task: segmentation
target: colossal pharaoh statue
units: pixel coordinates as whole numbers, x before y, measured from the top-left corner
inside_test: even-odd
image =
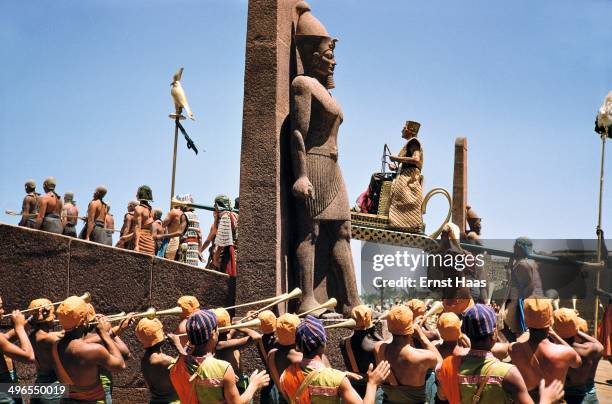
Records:
[[[292,190],[296,198],[297,238],[296,257],[303,294],[300,311],[308,310],[318,305],[315,295],[315,280],[333,277],[337,282],[333,295],[340,303],[339,311],[350,312],[351,307],[359,304],[350,244],[350,212],[347,193],[338,162],[337,134],[344,117],[340,105],[328,91],[334,87],[333,76],[335,66],[334,49],[337,40],[330,36],[323,25],[311,14],[309,5],[301,1],[297,6],[299,17],[296,32],[296,42],[304,73],[296,77],[291,84],[292,94],[291,127],[291,155],[295,181]],[[315,276],[315,251],[319,254],[329,254],[334,265],[323,268],[317,265],[317,271],[322,271]]]

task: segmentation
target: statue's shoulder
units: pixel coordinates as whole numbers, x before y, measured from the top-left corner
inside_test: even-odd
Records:
[[[292,88],[295,92],[297,89],[298,91],[303,90],[310,90],[318,81],[315,79],[311,77],[302,75],[299,75],[294,78],[291,84]]]

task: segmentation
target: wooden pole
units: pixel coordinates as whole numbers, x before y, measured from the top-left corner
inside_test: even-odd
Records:
[[[601,134],[601,155],[600,176],[598,210],[597,237],[598,235],[597,252],[597,258],[598,262],[602,262],[602,242],[603,244],[601,229],[603,195],[604,173],[605,147],[606,138],[608,133],[608,127],[605,132]],[[595,338],[598,338],[598,326],[599,304],[599,296],[595,295],[594,320],[594,334]],[[600,288],[600,271],[597,271],[596,276],[596,288]]]
[[[173,154],[172,177],[171,183],[170,200],[170,210],[172,207],[172,200],[174,195],[175,189],[175,185],[176,163],[177,152],[178,134],[178,117],[175,122],[174,145]]]

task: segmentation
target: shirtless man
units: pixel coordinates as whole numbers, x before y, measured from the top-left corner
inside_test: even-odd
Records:
[[[134,241],[134,251],[140,252],[151,255],[155,255],[155,243],[152,234],[152,224],[154,220],[152,214],[152,207],[150,204],[153,200],[152,191],[150,187],[143,185],[137,189],[137,198],[139,201],[139,205],[135,207],[134,214],[134,233],[133,237]]]
[[[200,304],[197,298],[193,296],[188,295],[184,295],[178,299],[177,304],[182,309],[181,320],[175,329],[174,334],[179,335],[185,335],[179,338],[182,346],[186,346],[188,339],[186,335],[186,323],[189,316],[194,312],[200,309]]]
[[[562,341],[550,328],[553,322],[553,313],[551,300],[542,298],[526,298],[524,304],[525,323],[529,329],[529,337],[527,341],[516,341],[510,345],[509,352],[512,362],[518,369],[523,377],[526,386],[534,401],[538,402],[538,387],[542,378],[548,384],[555,380],[565,381],[568,368],[579,368],[582,364],[582,360],[576,351]],[[549,335],[556,339],[557,343],[552,342],[548,339]]]
[[[107,213],[105,219],[106,242],[105,244],[111,246],[113,246],[113,235],[115,227],[114,217],[113,216],[110,212],[111,208],[111,204],[107,204]]]
[[[276,334],[276,341],[273,347],[268,353],[267,362],[271,380],[273,385],[270,390],[270,402],[289,402],[290,400],[280,388],[280,377],[283,373],[291,364],[300,363],[303,357],[302,353],[297,351],[295,346],[295,342],[297,326],[300,324],[300,319],[294,314],[286,313],[277,318],[275,336]]]
[[[366,376],[370,364],[375,363],[375,355],[374,351],[376,343],[382,341],[382,337],[376,332],[372,319],[372,310],[368,307],[364,305],[354,306],[351,312],[351,317],[356,323],[353,334],[343,339],[340,344],[340,348],[344,361],[345,366],[349,371],[359,375],[364,379],[356,380],[351,380],[351,384],[362,399],[365,395],[367,384]]]
[[[170,370],[171,381],[182,403],[198,403],[203,404],[225,402],[229,404],[248,403],[259,389],[268,384],[269,378],[265,371],[256,371],[249,377],[249,385],[245,392],[240,395],[236,383],[237,378],[233,368],[228,362],[218,359],[215,354],[218,336],[216,317],[211,310],[196,310],[188,319],[186,326],[189,343],[193,348],[190,354],[181,353],[179,357]],[[197,378],[197,383],[191,382]]]
[[[74,194],[71,192],[66,192],[64,195],[64,203],[62,213],[62,223],[64,227],[63,231],[63,235],[64,235],[76,238],[77,236],[76,225],[77,227],[78,217],[79,212],[74,199]]]
[[[107,189],[103,186],[98,186],[94,192],[92,201],[89,204],[87,210],[87,221],[80,234],[80,238],[102,244],[107,244],[107,235],[105,229],[107,210],[107,206],[103,199],[107,192]]]
[[[261,340],[261,335],[257,332],[248,328],[242,328],[218,332],[218,340],[216,348],[216,356],[220,359],[230,363],[235,372],[239,378],[237,384],[238,389],[241,393],[245,391],[248,383],[248,376],[243,371],[240,359],[240,349],[252,342],[256,343]],[[217,308],[212,311],[215,313],[218,327],[225,327],[231,325],[231,318],[227,310],[223,308]],[[243,336],[238,336],[238,334],[246,334]]]
[[[461,321],[457,315],[451,312],[440,314],[437,324],[437,329],[440,335],[441,339],[438,344],[435,345],[439,352],[443,360],[449,356],[453,355],[457,355],[459,356],[464,355],[469,351],[469,347],[464,346],[460,343],[461,331]]]
[[[139,204],[137,200],[133,200],[128,203],[127,208],[127,213],[124,215],[123,222],[120,232],[120,238],[116,245],[118,247],[128,249],[133,249],[133,229],[134,223],[133,219],[135,207]]]
[[[122,356],[124,360],[131,359],[131,354],[129,348],[121,338],[121,334],[131,325],[134,312],[129,314],[118,324],[110,329],[109,334]],[[89,343],[105,344],[96,331],[96,323],[98,319],[105,316],[96,313],[94,307],[88,302],[87,322],[88,326],[84,340]],[[112,404],[113,376],[112,372],[103,367],[100,367],[100,378],[106,397],[106,404]]]
[[[56,181],[54,177],[48,177],[43,184],[45,195],[39,198],[39,207],[38,214],[34,228],[58,234],[62,234],[63,230],[61,219],[61,215],[63,203],[59,195],[55,191],[56,185]]]
[[[166,233],[162,235],[158,235],[158,239],[162,240],[162,249],[165,249],[164,257],[170,260],[175,260],[180,243],[181,236],[185,233],[187,226],[187,219],[180,205],[174,205],[163,220],[162,225],[166,229]]]
[[[64,384],[70,385],[69,398],[73,403],[105,400],[105,392],[100,380],[100,366],[111,372],[115,372],[125,369],[125,362],[117,346],[109,334],[111,327],[104,317],[99,318],[96,330],[103,344],[86,341],[88,307],[86,302],[78,296],[71,296],[61,303],[56,312],[58,319],[65,332],[65,336],[53,345],[52,350],[57,377]]]
[[[480,392],[480,403],[505,403],[512,402],[520,404],[532,404],[533,400],[529,395],[523,379],[517,367],[511,364],[502,362],[493,356],[491,349],[497,341],[496,314],[491,307],[480,304],[476,304],[465,312],[461,328],[463,333],[469,337],[472,345],[470,351],[464,355],[452,355],[446,358],[436,370],[436,375],[439,387],[437,392],[439,400],[445,400],[451,403],[470,402],[474,399],[484,380],[486,384],[482,384],[483,388]],[[540,389],[540,404],[549,404],[556,403],[563,395],[561,382],[555,381],[545,388],[543,380],[538,382]]]
[[[36,193],[36,184],[34,180],[28,180],[25,184],[25,189],[26,195],[23,200],[21,214],[22,216],[18,226],[20,226],[33,228],[35,223],[35,219],[38,213],[38,206],[40,194]]]
[[[161,237],[167,232],[163,225],[161,218],[163,214],[162,210],[156,207],[153,211],[153,218],[154,220],[152,224],[152,235],[155,241],[155,250],[156,256],[160,252],[160,248],[162,244]]]
[[[7,383],[14,384],[18,382],[16,371],[13,366],[13,359],[25,363],[34,363],[35,359],[35,355],[32,347],[25,330],[26,320],[23,314],[18,310],[14,310],[11,315],[13,329],[6,333],[0,333],[0,383]],[[0,392],[0,402],[5,403],[22,403],[21,399],[14,399],[7,394]],[[20,346],[10,343],[10,339],[17,337]],[[0,297],[0,316],[4,314],[2,300]]]
[[[565,382],[565,399],[568,404],[590,403],[594,403],[598,402],[594,380],[596,371],[603,352],[603,345],[598,341],[584,332],[580,331],[580,326],[579,319],[575,311],[567,308],[562,308],[554,311],[554,329],[557,334],[561,338],[578,353],[582,361],[582,365],[576,369],[569,368]]]
[[[384,398],[385,403],[414,403],[426,401],[426,380],[430,373],[430,370],[435,368],[437,364],[442,362],[442,357],[433,344],[428,340],[420,326],[413,324],[413,315],[410,309],[403,305],[391,307],[387,316],[387,327],[393,337],[391,342],[378,342],[375,348],[377,363],[388,361],[391,367],[391,373],[387,379],[388,384],[383,384]],[[426,349],[418,349],[414,347],[416,339]]]
[[[44,298],[32,300],[28,308],[30,310],[38,308],[38,311],[33,312],[32,320],[30,322],[32,329],[29,336],[35,355],[35,360],[37,371],[36,384],[42,383],[49,384],[59,384],[54,368],[54,364],[52,354],[52,346],[63,336],[63,332],[53,332],[53,320],[55,319],[54,308],[51,301]],[[47,396],[44,398],[32,398],[31,404],[44,404],[59,403],[61,399],[61,395],[57,396]]]
[[[322,355],[325,350],[327,341],[327,334],[320,319],[308,315],[296,330],[296,344],[298,349],[303,355],[303,360],[292,364],[283,372],[280,378],[280,386],[286,396],[301,403],[319,402],[332,403],[358,404],[365,403],[375,403],[377,387],[390,375],[389,362],[382,361],[374,370],[371,363],[367,373],[367,384],[366,393],[363,400],[351,385],[347,373],[332,368],[325,365],[322,359]],[[307,387],[300,389],[301,385]]]
[[[170,372],[168,368],[174,362],[174,358],[164,353],[162,347],[165,340],[165,336],[163,330],[163,326],[159,319],[151,319],[144,318],[139,321],[135,331],[137,337],[145,349],[145,351],[140,363],[142,373],[150,393],[150,403],[161,404],[179,403],[178,396],[170,380]],[[177,336],[172,334],[167,337],[172,340],[179,353],[184,351]]]

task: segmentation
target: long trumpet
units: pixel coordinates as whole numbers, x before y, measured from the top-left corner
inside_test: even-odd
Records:
[[[254,319],[243,323],[238,323],[223,327],[219,327],[217,330],[220,332],[235,329],[248,328],[252,329],[253,328],[259,328],[262,322],[258,319]],[[179,337],[183,337],[187,336],[187,333],[182,333],[181,334],[177,334],[175,335]]]
[[[227,310],[238,308],[251,306],[259,304],[263,304],[272,302],[276,302],[279,299],[286,297],[289,293],[283,293],[283,294],[269,298],[256,301],[252,302],[245,303],[227,307],[223,307]]]
[[[60,305],[64,300],[56,302],[55,302],[48,304],[39,306],[35,308],[29,309],[21,310],[21,313],[26,313],[39,310],[39,309],[54,306]],[[89,292],[85,292],[84,294],[79,297],[84,300],[87,304],[91,302],[91,295]],[[12,315],[10,314],[5,314],[1,317],[4,318],[9,317]]]
[[[432,305],[430,309],[425,313],[423,317],[423,321],[435,314],[438,314],[442,312],[444,307],[441,301],[437,301],[432,304]]]
[[[260,312],[275,306],[283,302],[288,301],[301,296],[302,292],[300,288],[295,288],[290,292],[279,296],[276,300],[265,306],[242,318],[238,322],[240,323],[258,316]]]
[[[337,300],[334,298],[330,298],[329,300],[313,308],[302,313],[298,314],[298,317],[302,317],[322,309],[330,309],[335,308],[337,304]]]
[[[325,326],[323,327],[328,330],[331,329],[343,328],[354,329],[356,326],[356,322],[353,318],[337,323]]]
[[[144,312],[136,313],[132,315],[133,319],[146,317],[151,320],[161,316],[170,315],[182,315],[182,310],[178,305],[176,307],[169,309],[158,311],[153,307],[151,307]],[[110,322],[121,321],[127,318],[130,315],[128,314],[114,316],[109,318],[107,316],[106,320]],[[97,324],[97,322],[93,322],[89,324]]]

